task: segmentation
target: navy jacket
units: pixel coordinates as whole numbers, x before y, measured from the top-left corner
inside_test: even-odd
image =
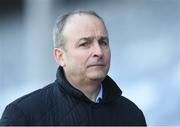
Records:
[[[121,91],[114,81],[108,76],[102,81],[103,87],[103,97],[101,103],[95,103],[90,100],[80,91],[72,86],[65,78],[63,70],[60,66],[57,72],[57,78],[55,82],[43,88],[22,97],[16,100],[7,106],[4,112],[0,121],[0,125],[146,125],[145,119],[143,114],[141,110],[132,102],[126,98],[121,95]]]

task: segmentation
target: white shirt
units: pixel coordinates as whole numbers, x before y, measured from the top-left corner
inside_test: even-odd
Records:
[[[103,92],[103,88],[102,83],[98,94],[96,98],[96,103],[98,103],[102,100]]]

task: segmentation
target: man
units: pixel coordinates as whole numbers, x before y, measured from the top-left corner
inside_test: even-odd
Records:
[[[110,65],[111,52],[109,45],[108,33],[102,18],[98,16],[95,12],[89,11],[74,11],[69,13],[68,13],[58,19],[54,29],[54,55],[56,62],[60,65],[57,71],[57,78],[55,82],[43,88],[22,97],[13,102],[7,106],[2,116],[0,123],[2,125],[146,125],[144,116],[141,110],[131,101],[121,95],[121,91],[114,81],[107,75]]]

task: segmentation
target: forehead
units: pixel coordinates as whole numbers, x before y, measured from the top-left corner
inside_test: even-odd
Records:
[[[76,39],[83,37],[87,37],[89,36],[93,37],[100,36],[108,36],[108,34],[106,30],[105,26],[100,19],[92,15],[84,14],[77,14],[70,16],[66,24],[65,25],[63,32],[63,34],[66,38],[67,39],[71,38]]]

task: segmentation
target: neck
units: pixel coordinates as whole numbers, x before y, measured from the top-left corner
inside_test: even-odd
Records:
[[[96,84],[97,85],[93,84],[90,84],[84,87],[81,87],[79,88],[91,101],[96,102],[96,98],[99,92],[100,88],[100,83]]]
[[[77,82],[70,80],[68,80],[71,84],[72,85],[79,90],[84,93],[86,97],[88,97],[91,101],[95,102],[96,100],[96,98],[98,94],[100,89],[101,81],[82,81],[82,80],[78,82],[76,81]]]

